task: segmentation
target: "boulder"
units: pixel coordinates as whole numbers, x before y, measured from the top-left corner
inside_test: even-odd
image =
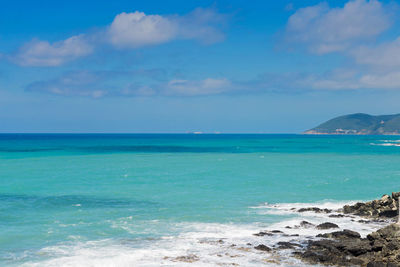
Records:
[[[361,238],[361,235],[358,233],[357,232],[345,229],[346,230],[322,234],[317,235],[317,237],[330,238],[336,239],[353,238]]]
[[[387,195],[383,195],[379,200],[375,200],[363,203],[360,202],[353,205],[345,205],[343,208],[343,212],[346,214],[352,214],[360,216],[368,217],[383,218],[393,218],[397,216],[398,204],[398,196],[400,196],[400,192],[392,193],[392,196]]]
[[[279,249],[293,249],[297,247],[301,247],[302,246],[296,243],[288,242],[278,242],[277,244]]]
[[[304,221],[300,222],[300,227],[306,228],[310,228],[315,226],[315,225],[307,221]]]
[[[317,236],[329,239],[309,241],[305,251],[295,254],[306,262],[324,264],[328,265],[345,266],[394,267],[400,267],[400,224],[392,224],[368,235],[367,238],[361,238],[359,233],[348,230],[339,231]]]
[[[316,207],[309,207],[307,208],[302,208],[298,209],[298,212],[307,212],[324,213],[330,213],[333,211],[329,209],[323,209]]]
[[[271,251],[271,247],[270,249],[268,246],[261,244],[253,248],[257,249],[255,250],[267,251]]]
[[[316,226],[317,229],[322,230],[335,228],[339,228],[339,226],[333,223],[329,222],[325,222],[325,223],[320,224]]]

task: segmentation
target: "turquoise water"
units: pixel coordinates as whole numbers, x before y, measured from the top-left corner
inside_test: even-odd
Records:
[[[96,251],[100,251],[105,266],[147,266],[160,264],[160,258],[149,259],[146,255],[146,262],[140,257],[169,238],[174,239],[162,253],[169,253],[179,246],[181,252],[192,249],[185,233],[194,236],[208,227],[217,227],[209,231],[221,232],[224,227],[253,227],[255,223],[266,226],[288,219],[288,215],[264,213],[252,208],[266,203],[296,203],[333,202],[371,199],[400,189],[400,149],[397,137],[367,136],[246,135],[22,135],[2,134],[0,140],[0,266],[98,266]]]

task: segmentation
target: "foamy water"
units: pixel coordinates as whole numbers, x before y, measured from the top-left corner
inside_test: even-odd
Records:
[[[91,266],[181,266],[258,266],[262,265],[269,266],[305,266],[306,264],[291,256],[292,250],[278,250],[271,252],[259,251],[253,248],[261,243],[272,248],[279,242],[291,242],[296,243],[304,247],[309,239],[314,239],[317,234],[348,229],[358,232],[364,237],[368,234],[382,227],[388,223],[371,222],[367,224],[359,221],[361,218],[357,216],[333,217],[328,216],[340,214],[337,210],[346,204],[354,204],[354,202],[320,202],[316,203],[295,203],[263,204],[249,209],[263,215],[273,214],[285,215],[290,217],[269,225],[260,225],[260,223],[244,224],[192,223],[181,223],[174,226],[182,232],[177,235],[163,236],[157,239],[129,240],[105,240],[85,242],[72,242],[68,244],[46,247],[37,252],[37,253],[50,259],[33,262],[28,262],[22,265],[36,267],[80,266],[84,267]],[[300,227],[301,221],[306,221],[312,224],[317,225],[326,222],[336,223],[340,228],[324,230],[319,230],[314,227]],[[315,207],[334,210],[330,213],[296,212],[299,208]],[[276,233],[271,236],[254,236],[261,231],[278,231],[283,233]]]

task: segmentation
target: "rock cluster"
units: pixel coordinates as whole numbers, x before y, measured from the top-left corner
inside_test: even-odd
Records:
[[[264,245],[259,245],[254,249],[271,252],[284,249],[291,249],[296,257],[308,263],[315,264],[323,264],[333,266],[392,267],[400,267],[400,220],[399,223],[391,224],[377,231],[370,234],[364,239],[359,233],[349,230],[335,231],[328,233],[323,233],[319,234],[314,238],[303,240],[300,244],[291,242],[279,242],[271,248]],[[376,222],[391,223],[398,214],[398,201],[400,196],[400,192],[391,194],[393,196],[385,195],[380,199],[353,205],[346,205],[342,209],[336,210],[323,209],[315,207],[303,208],[296,210],[298,212],[310,212],[330,214],[328,217],[352,217],[351,221],[356,221],[354,215],[364,217],[357,222],[364,223]],[[337,224],[327,222],[317,225],[311,223],[303,220],[299,225],[291,226],[286,226],[287,229],[308,228],[314,228],[318,230],[323,230],[339,228]],[[254,235],[259,236],[271,236],[278,233],[284,236],[289,236],[279,231],[265,231]]]
[[[347,230],[321,235],[319,236],[331,239],[310,240],[308,245],[305,251],[294,253],[301,259],[310,263],[321,263],[329,265],[346,266],[383,266],[400,267],[400,225],[396,224],[392,224],[368,235],[367,238],[361,238],[359,234],[355,232]]]
[[[386,195],[382,196],[382,198],[378,200],[375,200],[363,203],[359,202],[354,205],[347,205],[343,207],[343,213],[348,214],[352,214],[360,216],[376,217],[383,218],[393,218],[397,216],[398,204],[398,199],[400,196],[400,192],[395,192],[397,193],[392,193],[392,196]]]
[[[307,208],[302,208],[298,209],[298,212],[302,213],[303,212],[307,212],[324,213],[330,213],[333,211],[329,209],[323,209],[316,207],[309,207]]]

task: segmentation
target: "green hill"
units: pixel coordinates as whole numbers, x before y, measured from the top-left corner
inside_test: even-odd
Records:
[[[316,127],[305,132],[305,134],[352,134],[375,135],[396,135],[400,134],[400,114],[388,115],[382,115],[376,116],[360,113],[354,114],[346,115],[334,118],[328,121],[323,123]]]

